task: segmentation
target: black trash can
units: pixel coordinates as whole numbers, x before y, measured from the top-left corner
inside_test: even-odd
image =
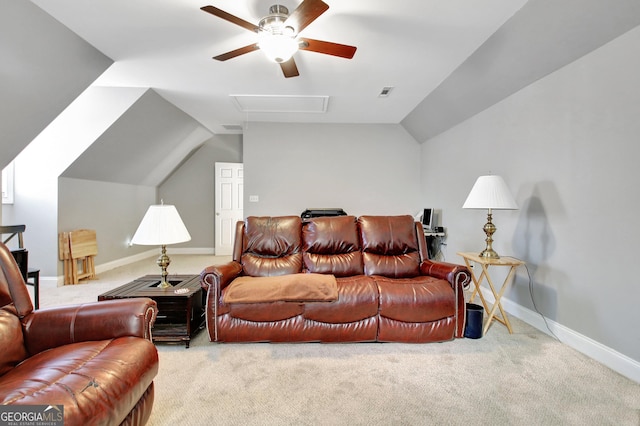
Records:
[[[483,319],[483,314],[484,308],[480,305],[470,303],[466,303],[466,322],[465,326],[464,337],[468,338],[477,339],[482,337]]]

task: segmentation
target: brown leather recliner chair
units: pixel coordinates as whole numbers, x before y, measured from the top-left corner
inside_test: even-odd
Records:
[[[5,245],[0,243],[0,405],[24,405],[63,406],[64,425],[144,425],[150,416],[154,397],[153,380],[158,371],[158,353],[151,340],[151,328],[158,312],[155,301],[145,298],[98,302],[73,306],[49,308],[34,311],[24,280],[12,255]]]

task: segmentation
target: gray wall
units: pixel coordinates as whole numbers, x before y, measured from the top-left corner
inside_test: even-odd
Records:
[[[640,238],[636,212],[640,206],[640,192],[636,189],[640,176],[637,160],[640,156],[638,108],[640,104],[640,56],[636,54],[640,41],[640,26],[620,37],[422,145],[422,200],[426,205],[437,204],[443,208],[443,224],[449,228],[448,258],[459,262],[456,251],[480,251],[484,245],[482,228],[487,212],[461,209],[462,205],[477,176],[492,173],[504,176],[521,208],[516,211],[496,211],[493,218],[497,228],[494,247],[501,254],[516,256],[526,260],[533,277],[533,292],[536,304],[542,313],[554,322],[604,345],[636,361],[640,361],[640,334],[633,330],[640,321],[640,311],[637,306],[640,295],[634,271],[636,245]],[[533,310],[526,273],[521,269],[514,286],[504,296],[519,305]],[[456,159],[454,168],[447,162],[442,158]]]
[[[129,243],[149,205],[156,203],[156,197],[157,189],[153,187],[94,181],[60,177],[58,184],[58,200],[59,210],[58,227],[59,233],[76,229],[95,229],[98,246],[98,254],[95,260],[96,266],[131,256],[149,250],[148,246],[129,246]],[[60,262],[57,274],[62,274],[62,264]]]
[[[299,215],[305,208],[338,207],[353,215],[372,214],[415,214],[421,207],[420,198],[420,146],[400,125],[316,124],[293,124],[255,123],[251,122],[244,134],[244,215]],[[249,195],[258,195],[259,203],[248,202]]]
[[[168,247],[169,252],[177,248],[188,248],[190,252],[196,251],[213,253],[214,239],[214,165],[215,161],[242,162],[242,135],[218,135],[208,140],[182,163],[159,187],[118,183],[63,177],[58,178],[58,228],[60,232],[83,228],[96,229],[98,244],[97,266],[140,254],[154,248],[146,246],[130,246],[129,243],[149,205],[159,203],[161,199],[167,204],[175,204],[193,239],[189,242]],[[61,262],[57,273],[62,273]]]
[[[242,135],[217,135],[207,141],[172,174],[159,186],[159,198],[163,199],[165,203],[175,205],[192,238],[189,242],[172,246],[176,248],[183,248],[187,247],[213,253],[214,243],[214,197],[215,193],[214,180],[214,162],[242,162]]]

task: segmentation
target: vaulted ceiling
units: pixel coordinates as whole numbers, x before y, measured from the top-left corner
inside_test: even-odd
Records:
[[[116,62],[95,82],[96,85],[149,87],[215,133],[227,132],[230,126],[241,126],[248,121],[346,123],[399,123],[425,98],[525,4],[527,0],[406,0],[393,2],[378,0],[326,1],[330,8],[301,32],[304,37],[357,46],[353,59],[347,59],[301,50],[294,56],[301,76],[286,79],[278,64],[269,62],[259,50],[224,62],[216,61],[211,57],[256,42],[256,34],[201,10],[201,6],[212,5],[255,24],[268,13],[269,6],[278,2],[293,12],[301,0],[113,0],[105,1],[63,0],[31,0],[36,4]],[[277,98],[273,107],[268,105],[257,109],[286,109],[282,112],[241,111],[231,95],[270,96]],[[304,112],[298,105],[282,106],[283,98],[328,96],[326,112]],[[384,87],[393,87],[388,97],[377,97]]]
[[[294,57],[301,76],[285,79],[279,65],[268,61],[261,52],[252,52],[224,62],[213,60],[213,56],[256,42],[254,33],[203,11],[199,8],[209,4],[256,24],[276,1],[293,11],[301,0],[98,0],[30,0],[102,54],[82,53],[83,62],[92,54],[95,71],[107,69],[92,83],[97,86],[150,88],[159,96],[148,94],[106,133],[66,172],[67,176],[98,178],[97,160],[108,168],[108,157],[122,168],[121,160],[104,149],[124,149],[130,128],[148,135],[137,140],[139,151],[149,152],[159,143],[157,126],[144,120],[158,111],[179,122],[175,132],[192,133],[197,124],[210,133],[238,133],[250,121],[333,123],[401,123],[420,143],[425,141],[640,24],[640,3],[636,0],[450,0],[406,0],[395,2],[376,0],[327,1],[330,8],[301,32],[305,37],[358,46],[352,60],[301,50]],[[54,93],[58,113],[89,80],[77,81],[75,71],[86,64],[64,54],[64,48],[50,49],[54,54],[44,62],[43,55],[62,38],[73,54],[87,50],[82,44],[56,32],[54,41],[49,35],[51,23],[33,10],[26,12],[28,19],[16,20],[10,13],[0,29],[0,46],[6,64],[18,66],[2,69],[4,112],[0,120],[11,133],[3,142],[16,140],[18,144],[3,151],[14,155],[56,115],[38,112]],[[31,33],[40,35],[23,46],[22,41]],[[387,97],[378,96],[384,87],[392,87]],[[307,112],[308,105],[321,107],[321,112]],[[246,111],[238,101],[254,103]],[[29,57],[40,59],[31,66]]]

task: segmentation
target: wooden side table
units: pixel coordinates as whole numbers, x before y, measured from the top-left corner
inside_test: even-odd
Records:
[[[488,316],[483,328],[483,335],[486,333],[492,321],[495,320],[505,325],[511,335],[513,332],[509,320],[501,304],[501,299],[507,287],[513,280],[514,274],[517,267],[526,263],[522,260],[511,257],[503,256],[497,259],[480,257],[478,253],[463,252],[456,253],[462,257],[471,273],[472,280],[475,286],[470,298],[470,302],[474,301],[476,295],[479,295],[484,308]],[[489,266],[502,266],[510,268],[508,273],[498,293],[489,273]],[[486,279],[493,294],[495,301],[492,308],[490,309],[480,289],[480,285],[484,279]],[[477,278],[471,265],[471,261],[481,265],[482,273]],[[497,310],[501,312],[501,317],[496,316]]]
[[[200,286],[199,275],[176,275],[167,277],[172,286],[168,289],[158,287],[161,281],[161,275],[147,275],[98,296],[98,301],[116,299],[142,297],[149,297],[158,304],[158,316],[152,330],[153,342],[182,342],[189,348],[190,340],[196,332],[204,327],[204,308],[202,290]]]

